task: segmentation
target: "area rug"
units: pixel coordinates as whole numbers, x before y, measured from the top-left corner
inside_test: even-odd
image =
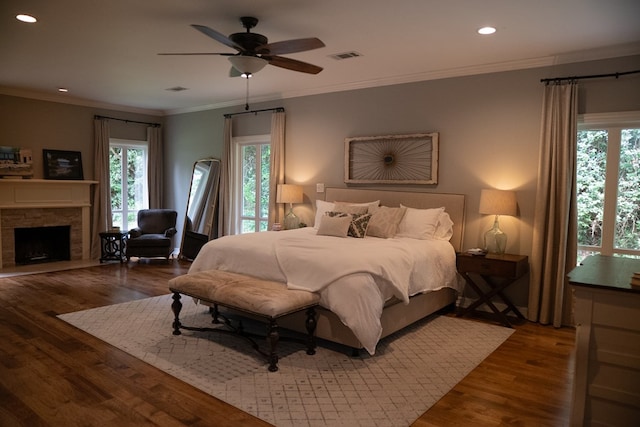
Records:
[[[313,356],[307,355],[303,345],[283,341],[279,343],[279,372],[268,372],[265,361],[243,340],[235,336],[216,333],[185,332],[179,336],[172,335],[171,295],[156,297],[60,315],[59,318],[205,392],[276,426],[408,426],[425,412],[512,334],[512,329],[451,317],[435,316],[380,341],[374,356],[351,357],[343,348],[324,343]],[[212,326],[207,306],[198,305],[188,298],[182,298],[181,323],[192,326]]]

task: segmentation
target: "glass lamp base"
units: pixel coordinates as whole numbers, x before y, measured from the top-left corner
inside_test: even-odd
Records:
[[[484,247],[487,252],[491,253],[500,254],[504,254],[506,249],[507,240],[507,236],[499,227],[498,217],[496,216],[493,227],[485,233],[484,238]]]
[[[284,218],[283,224],[282,224],[284,229],[287,230],[295,229],[299,228],[300,221],[298,217],[290,210]]]

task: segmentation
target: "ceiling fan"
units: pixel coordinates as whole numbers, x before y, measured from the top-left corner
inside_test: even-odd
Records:
[[[162,53],[158,55],[215,55],[228,56],[232,66],[230,73],[231,77],[243,76],[247,78],[259,71],[268,64],[295,71],[311,74],[318,74],[323,68],[312,64],[280,56],[279,55],[306,51],[324,47],[324,43],[317,38],[306,38],[289,40],[272,43],[268,43],[268,39],[264,35],[250,32],[260,21],[254,17],[241,17],[240,21],[247,32],[233,33],[228,37],[206,26],[193,24],[192,27],[209,37],[227,46],[237,50],[237,53]]]

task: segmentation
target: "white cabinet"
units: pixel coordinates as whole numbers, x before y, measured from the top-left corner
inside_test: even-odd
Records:
[[[576,340],[576,358],[571,426],[640,426],[640,289],[634,289],[629,284],[633,271],[640,271],[640,260],[598,256],[589,258],[569,274],[569,280],[574,290],[575,302]]]

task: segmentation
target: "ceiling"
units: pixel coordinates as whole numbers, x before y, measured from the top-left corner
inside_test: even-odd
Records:
[[[145,112],[158,115],[245,104],[246,79],[228,77],[230,64],[225,56],[158,56],[160,52],[236,52],[192,29],[191,24],[205,25],[225,35],[244,31],[239,20],[240,16],[255,16],[261,21],[252,31],[268,36],[269,42],[316,36],[326,44],[324,48],[284,56],[321,66],[325,70],[314,76],[268,65],[250,80],[250,102],[260,101],[439,78],[536,67],[640,53],[640,0],[398,0],[120,0],[98,1],[76,0],[1,0],[0,5],[0,93],[36,97],[89,105],[120,106],[121,110]],[[19,13],[28,13],[39,19],[36,24],[24,24],[14,18]],[[478,36],[477,29],[486,25],[496,26],[498,32],[489,36]],[[331,55],[356,51],[362,56],[343,60],[332,59]],[[58,94],[58,87],[68,88],[68,94]],[[175,87],[188,88],[182,91],[166,90]]]

